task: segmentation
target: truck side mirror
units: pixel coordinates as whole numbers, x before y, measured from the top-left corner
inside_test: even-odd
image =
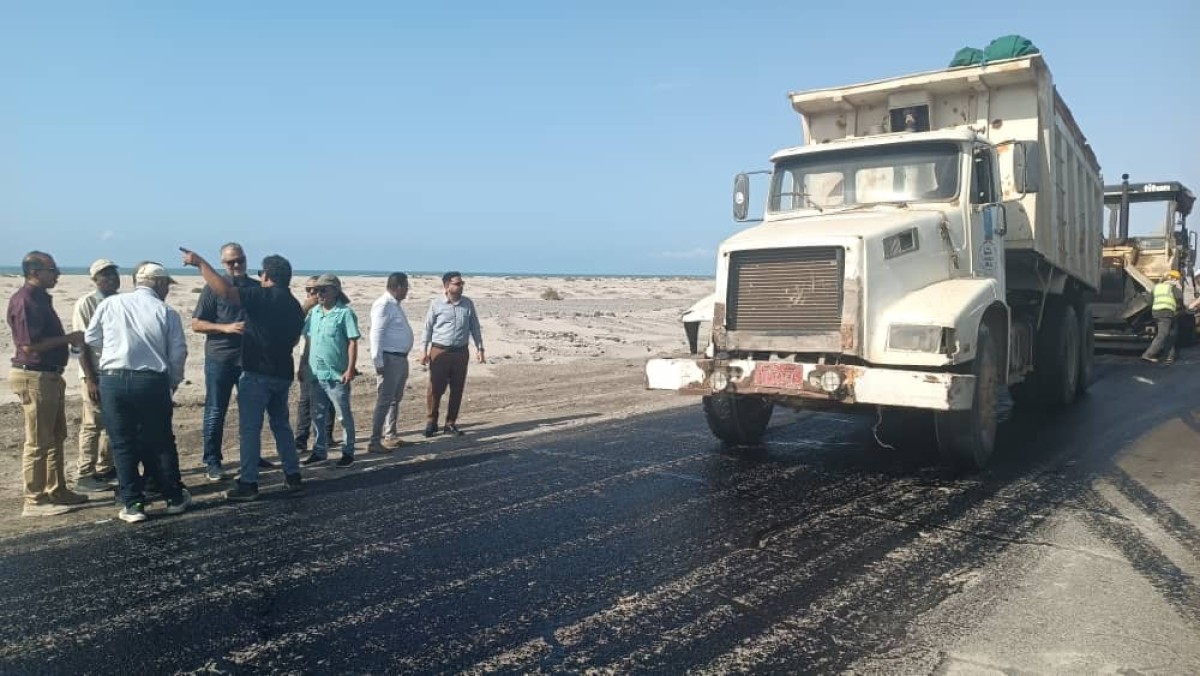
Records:
[[[748,175],[744,173],[740,173],[735,176],[733,191],[733,216],[735,221],[741,222],[747,220],[748,213],[750,188]]]
[[[1035,141],[1017,141],[1014,148],[1013,169],[1015,188],[1017,192],[1023,195],[1029,193],[1037,193],[1041,180],[1041,155],[1040,144]]]

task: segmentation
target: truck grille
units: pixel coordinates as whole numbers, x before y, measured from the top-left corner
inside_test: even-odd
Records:
[[[740,251],[731,255],[727,305],[726,328],[737,331],[764,331],[798,333],[839,331],[841,325],[843,268],[844,264],[842,247],[806,247],[783,249]]]

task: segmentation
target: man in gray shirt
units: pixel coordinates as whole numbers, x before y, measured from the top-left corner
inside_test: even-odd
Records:
[[[423,436],[430,437],[437,435],[440,400],[448,385],[450,392],[443,432],[457,436],[464,434],[456,425],[469,363],[468,340],[476,345],[478,362],[484,363],[485,355],[477,313],[471,300],[463,295],[464,283],[460,272],[452,271],[442,275],[445,295],[444,299],[434,299],[431,303],[425,319],[423,335],[424,352],[420,363],[429,366],[429,383],[427,393],[427,423]]]

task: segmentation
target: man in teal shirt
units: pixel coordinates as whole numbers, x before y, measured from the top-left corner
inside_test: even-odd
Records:
[[[340,281],[334,274],[322,274],[314,284],[320,303],[311,309],[305,321],[304,335],[306,340],[305,356],[314,378],[309,383],[316,439],[310,456],[303,461],[304,466],[326,461],[330,440],[330,435],[326,419],[332,409],[342,423],[343,431],[342,458],[336,463],[338,467],[349,467],[354,461],[355,430],[350,401],[352,380],[356,374],[357,349],[360,333],[356,315],[350,307],[348,298],[342,293]]]

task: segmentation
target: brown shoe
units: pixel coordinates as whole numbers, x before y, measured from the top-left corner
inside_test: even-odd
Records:
[[[378,443],[371,443],[368,447],[367,452],[373,454],[386,454],[391,453],[394,449],[391,447]]]
[[[66,490],[50,495],[50,503],[57,505],[62,505],[66,506],[83,504],[88,502],[89,498],[85,495]]]
[[[36,504],[25,504],[22,513],[22,517],[55,516],[65,514],[73,510],[70,506],[47,503],[38,503]]]
[[[411,443],[400,438],[392,438],[384,441],[384,446],[393,450],[412,445]]]

